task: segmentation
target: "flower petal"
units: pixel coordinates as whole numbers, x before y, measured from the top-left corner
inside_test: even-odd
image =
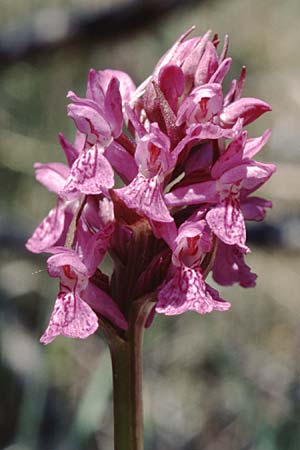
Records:
[[[244,158],[251,158],[257,154],[267,142],[269,139],[271,135],[271,130],[267,129],[263,134],[262,136],[255,138],[250,139],[246,142],[244,150]]]
[[[243,155],[243,151],[247,137],[247,131],[241,133],[238,137],[231,142],[224,153],[223,152],[214,165],[211,172],[212,178],[216,179],[222,176],[225,172],[234,167],[242,163]]]
[[[94,101],[99,105],[103,106],[104,104],[105,92],[108,82],[105,86],[99,72],[94,69],[90,69],[88,77],[87,89],[86,93],[86,97]]]
[[[272,206],[272,202],[265,199],[253,196],[245,199],[241,200],[241,209],[244,216],[245,220],[249,220],[262,221],[264,218],[266,214],[266,208],[271,208]]]
[[[98,320],[97,316],[89,305],[84,301],[74,292],[67,292],[61,291],[58,296],[47,328],[40,340],[42,344],[48,344],[54,340],[59,335],[74,338],[84,339],[95,332],[98,327]]]
[[[145,177],[150,178],[158,174],[165,176],[170,169],[174,167],[176,160],[173,155],[173,152],[170,153],[170,141],[167,135],[162,132],[156,124],[152,124],[150,127],[150,132],[143,136],[139,141],[136,147],[135,155],[135,159],[140,171]]]
[[[225,107],[220,117],[220,118],[224,125],[230,127],[235,124],[238,118],[244,118],[244,126],[245,126],[252,122],[266,112],[271,111],[271,106],[261,100],[254,98],[242,98],[235,101],[229,105]]]
[[[198,86],[207,83],[217,69],[218,67],[218,56],[215,47],[211,42],[207,42],[205,51],[201,59],[197,69],[195,73],[195,85]]]
[[[71,167],[74,162],[77,159],[79,151],[66,139],[62,133],[59,133],[59,141],[62,148],[65,154],[69,166]]]
[[[113,141],[111,145],[106,148],[104,152],[104,155],[125,183],[129,183],[136,177],[138,170],[137,165],[133,156],[128,153],[122,146],[115,141]]]
[[[151,220],[162,222],[172,222],[173,220],[166,205],[161,192],[161,188],[157,176],[150,178],[145,178],[142,174],[138,174],[136,178],[127,186],[120,189],[114,190],[115,194],[125,203],[128,208],[135,209],[140,214],[145,216]]]
[[[49,248],[55,245],[63,233],[65,221],[65,207],[63,206],[61,201],[59,201],[56,207],[52,209],[46,217],[36,229],[33,234],[31,238],[27,241],[26,246],[28,250],[34,253],[38,253],[47,252]]]
[[[84,262],[80,258],[77,252],[67,247],[55,247],[50,249],[50,251],[53,255],[49,257],[47,261],[48,265],[48,270],[51,276],[57,277],[58,276],[63,278],[61,279],[69,278],[67,279],[73,280],[77,277],[77,285],[86,284],[85,280],[88,276],[88,270]],[[63,268],[65,266],[69,266],[73,270],[70,272],[64,272],[64,270],[62,275],[57,269]],[[75,268],[76,276],[73,273]]]
[[[179,37],[179,38],[167,52],[161,57],[154,70],[154,75],[157,75],[162,67],[170,63],[180,65],[182,64],[193,50],[206,35],[203,38],[199,37],[193,38],[185,41],[186,37],[195,29],[192,27]],[[210,33],[209,31],[207,38],[208,39]]]
[[[181,57],[183,62],[182,65],[182,69],[184,73],[187,86],[185,87],[189,87],[189,84],[194,85],[194,79],[195,73],[198,67],[202,57],[205,51],[206,46],[211,34],[211,31],[209,31],[201,38],[195,38],[191,39],[185,43],[185,51]]]
[[[36,178],[39,182],[45,186],[49,191],[58,194],[62,190],[70,171],[66,165],[62,163],[50,163],[46,164],[40,163],[35,163],[34,165]]]
[[[219,66],[218,68],[212,76],[209,81],[209,83],[222,83],[225,77],[229,71],[231,66],[232,60],[232,58],[228,57],[229,58],[225,58]]]
[[[159,77],[159,86],[170,106],[175,113],[177,110],[178,98],[183,94],[184,86],[184,75],[180,67],[176,65],[166,65],[160,70]]]
[[[122,102],[121,95],[119,89],[119,82],[116,78],[112,78],[108,86],[107,91],[105,97],[105,112],[106,118],[109,124],[112,131],[112,136],[117,137],[121,134],[123,121],[122,106]]]
[[[250,193],[256,190],[264,184],[273,174],[276,170],[276,166],[273,164],[269,164],[261,163],[256,161],[252,161],[246,165],[246,175],[243,180],[242,185],[242,192]]]
[[[243,288],[255,287],[257,276],[251,270],[244,260],[244,256],[239,247],[234,245],[227,245],[220,242],[218,244],[216,256],[213,267],[213,277],[216,282],[224,286],[229,286],[235,283],[239,283]]]
[[[229,309],[230,305],[228,302],[222,301],[213,289],[207,286],[200,271],[189,268],[182,267],[177,269],[173,277],[163,286],[158,295],[158,302],[156,308],[156,312],[168,315],[176,315],[181,314],[189,310],[195,311],[200,314],[204,314],[212,312],[214,310],[225,310]]]
[[[205,140],[212,140],[224,138],[228,139],[232,139],[239,135],[241,131],[242,125],[242,121],[238,120],[235,125],[231,128],[226,129],[214,124],[210,122],[193,125],[188,128],[186,136],[182,139],[172,151],[172,155],[177,156],[189,145],[200,143]]]
[[[81,99],[69,92],[68,96],[75,102],[68,105],[68,116],[72,118],[79,131],[87,136],[87,140],[90,145],[94,145],[97,141],[104,144],[111,142],[111,128],[103,110],[94,101],[87,99]]]
[[[232,199],[228,199],[227,201],[220,205],[218,205],[213,208],[207,213],[206,218],[207,222],[211,229],[216,235],[221,240],[225,243],[231,245],[237,244],[244,245],[246,241],[246,231],[244,219],[243,215],[241,211],[236,202]]]
[[[176,189],[164,195],[166,204],[171,207],[179,206],[183,206],[196,204],[207,203],[216,203],[218,200],[218,195],[216,187],[216,181],[206,181],[208,182],[197,183],[179,188]]]
[[[82,254],[82,258],[86,267],[87,267],[89,276],[92,276],[101,262],[108,248],[111,236],[114,230],[114,223],[110,222],[103,227],[100,231],[90,236],[90,233],[83,234],[78,236],[78,240],[81,244]]]
[[[81,294],[82,298],[98,313],[109,320],[115,325],[119,328],[124,329],[124,330],[128,329],[128,323],[115,302],[108,294],[91,282],[90,281],[87,287]]]
[[[206,122],[212,119],[212,117],[220,112],[223,106],[223,97],[221,85],[216,83],[208,83],[200,86],[194,89],[189,96],[186,97],[178,110],[177,125],[180,125],[185,122],[189,125],[193,125],[200,122]]]
[[[129,102],[136,89],[134,84],[131,78],[124,72],[117,70],[105,69],[107,70],[97,71],[91,68],[89,75],[87,90],[87,97],[92,99],[102,104],[104,103],[104,97],[103,93],[107,91],[110,82],[113,77],[118,80],[120,84],[120,91],[123,102]],[[99,92],[103,94],[101,96],[99,99]]]
[[[63,190],[62,193],[66,194],[75,190],[85,194],[100,194],[104,188],[108,189],[113,187],[114,183],[114,172],[108,160],[102,155],[100,147],[96,145],[91,148],[79,156],[72,166],[71,171]]]
[[[173,248],[174,250],[175,240],[177,236],[177,230],[176,225],[174,220],[171,222],[157,222],[153,220],[151,220],[151,226],[154,236],[158,239],[164,239],[164,240],[172,250]]]

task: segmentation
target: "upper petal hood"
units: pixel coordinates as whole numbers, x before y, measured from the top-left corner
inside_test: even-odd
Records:
[[[252,122],[266,112],[271,111],[271,107],[265,102],[261,100],[254,98],[242,98],[237,100],[225,107],[220,117],[221,120],[224,125],[229,127],[235,124],[238,118],[242,118],[244,122],[244,126]]]

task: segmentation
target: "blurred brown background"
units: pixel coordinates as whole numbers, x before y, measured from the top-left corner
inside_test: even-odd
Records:
[[[300,201],[300,150],[299,146],[300,70],[300,4],[298,0],[167,1],[51,0],[0,0],[0,239],[0,319],[1,355],[0,378],[0,448],[7,450],[112,450],[111,381],[108,351],[99,335],[82,342],[60,338],[45,349],[37,341],[47,323],[56,293],[56,281],[47,277],[45,256],[29,255],[24,248],[24,242],[54,203],[54,197],[34,181],[32,163],[64,160],[57,141],[57,132],[62,131],[72,140],[74,125],[66,116],[66,93],[69,88],[83,96],[89,68],[115,68],[129,72],[137,84],[149,75],[158,59],[181,33],[195,23],[199,35],[211,29],[222,37],[228,32],[230,39],[230,54],[234,60],[230,76],[237,77],[243,63],[247,66],[248,73],[244,95],[261,98],[272,105],[273,111],[249,127],[250,135],[257,136],[270,126],[273,130],[271,141],[258,157],[264,161],[276,161],[279,171],[262,191],[275,202],[265,224],[249,228],[250,247],[254,250],[247,260],[259,276],[257,289],[247,290],[237,287],[221,290],[224,297],[232,301],[231,312],[201,317],[191,313],[180,317],[157,317],[151,329],[146,333],[145,352],[145,428],[146,450],[298,450],[300,446]]]

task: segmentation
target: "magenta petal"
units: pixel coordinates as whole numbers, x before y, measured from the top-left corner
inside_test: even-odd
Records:
[[[195,85],[198,86],[207,83],[217,69],[218,67],[218,56],[216,50],[214,46],[211,42],[208,42],[204,53],[201,59],[197,69],[195,73]]]
[[[268,129],[263,133],[263,135],[257,138],[254,138],[247,140],[244,150],[244,158],[251,158],[257,154],[259,152],[269,139],[271,135],[271,131],[272,130]]]
[[[250,193],[256,190],[266,182],[273,174],[276,170],[276,166],[273,164],[266,164],[255,161],[250,161],[246,166],[246,175],[243,180],[242,185],[242,192],[247,191],[246,192]]]
[[[243,160],[241,164],[228,170],[221,176],[220,180],[223,185],[229,184],[238,183],[242,182],[240,186],[241,186],[243,194],[250,193],[254,191],[264,184],[272,175],[276,170],[276,166],[273,164],[266,164],[251,160],[247,159]]]
[[[144,126],[140,121],[138,117],[136,112],[128,105],[130,104],[125,104],[124,107],[125,113],[125,117],[127,117],[127,119],[132,125],[138,137],[143,137],[147,132]]]
[[[213,124],[209,122],[193,125],[187,129],[187,135],[180,141],[172,152],[172,156],[173,155],[177,157],[186,147],[188,145],[199,143],[203,143],[201,141],[214,139],[222,139],[220,138],[232,139],[236,137],[240,132],[241,128],[241,121],[237,121],[236,125],[230,129],[226,129],[222,128],[218,125]]]
[[[88,77],[87,89],[86,93],[86,97],[94,101],[99,105],[103,106],[105,97],[104,92],[106,86],[103,86],[103,83],[101,83],[101,79],[98,72],[94,69],[90,69]]]
[[[94,105],[84,104],[89,101],[86,101],[81,104],[77,104],[73,103],[68,106],[68,116],[72,118],[76,126],[80,132],[84,133],[87,137],[88,142],[92,145],[98,141],[104,144],[111,140],[111,129],[106,119],[98,109]]]
[[[69,166],[71,167],[74,162],[77,159],[79,151],[66,139],[62,133],[59,133],[59,141],[62,148],[65,154]]]
[[[243,66],[238,80],[237,80],[235,92],[234,97],[235,101],[236,100],[240,99],[243,89],[245,83],[246,75],[246,68],[247,67]]]
[[[182,67],[188,87],[194,84],[194,78],[197,68],[205,50],[206,46],[211,34],[211,31],[208,31],[202,38],[198,38],[190,39],[186,44],[185,52],[183,52],[182,59],[183,62]]]
[[[124,72],[117,70],[105,69],[107,70],[97,71],[91,69],[89,74],[89,78],[87,90],[87,97],[92,99],[96,101],[100,104],[104,104],[104,97],[103,92],[107,91],[110,81],[114,78],[118,80],[120,84],[120,91],[123,102],[129,102],[136,89],[134,84],[131,78]],[[99,91],[102,92],[102,96],[98,97],[99,95]]]
[[[184,75],[180,67],[176,65],[168,65],[163,67],[160,71],[159,76],[159,86],[172,109],[175,113],[177,111],[177,107],[178,99],[183,93],[184,87]]]
[[[120,91],[123,103],[128,102],[130,101],[132,97],[136,90],[136,87],[129,75],[124,72],[117,70],[110,70],[110,73],[111,71],[113,77],[117,78],[120,84]],[[108,72],[108,70],[106,70],[102,72]]]
[[[45,186],[49,191],[58,194],[62,190],[70,171],[66,165],[62,163],[50,163],[46,164],[40,163],[35,163],[34,165],[36,178],[39,182]]]
[[[241,209],[244,216],[245,220],[250,220],[261,221],[264,219],[266,212],[266,208],[271,208],[272,206],[272,202],[262,198],[256,197],[250,197],[243,200],[241,200]]]
[[[214,310],[219,311],[227,311],[231,306],[231,304],[220,297],[219,292],[207,284],[206,283],[207,294],[208,292],[211,296],[213,300]]]
[[[133,156],[128,153],[122,146],[115,141],[113,141],[111,145],[105,149],[104,154],[107,159],[115,170],[125,183],[129,183],[136,177],[138,170],[137,165]]]
[[[182,267],[177,269],[173,277],[160,289],[158,296],[158,302],[156,308],[156,312],[168,315],[176,315],[181,314],[189,310],[202,314],[210,313],[214,310],[225,310],[229,309],[230,305],[228,302],[221,301],[220,297],[215,294],[216,291],[213,290],[207,286],[200,271],[190,268]]]
[[[246,141],[247,135],[247,131],[241,133],[238,137],[231,142],[224,153],[220,156],[214,165],[211,172],[212,178],[216,179],[222,176],[225,172],[241,163],[243,159],[243,155],[244,147]]]
[[[98,230],[110,222],[114,222],[113,204],[108,198],[104,197],[100,201],[96,198],[89,196],[86,202],[82,213],[82,217],[84,217],[84,222],[88,224],[90,229]],[[79,241],[80,233],[77,237]]]
[[[55,245],[63,233],[65,220],[65,209],[61,202],[58,202],[57,206],[50,211],[48,215],[35,230],[31,238],[26,242],[26,248],[30,251],[34,253],[38,253],[45,252],[50,248]]]
[[[229,286],[235,283],[239,283],[243,288],[255,287],[257,275],[252,273],[250,267],[245,262],[243,252],[241,252],[238,246],[227,245],[220,242],[218,244],[216,256],[213,268],[213,277],[216,282],[224,286]]]
[[[248,160],[244,160],[246,161],[241,161],[241,163],[240,164],[228,169],[228,170],[221,175],[219,180],[221,185],[225,186],[226,185],[230,185],[235,184],[239,186],[240,186],[241,181],[246,179],[248,170],[248,166],[252,164],[252,161]]]
[[[224,98],[224,104],[223,106],[225,107],[232,103],[234,99],[235,91],[236,91],[237,81],[234,79],[233,79],[230,84],[229,90],[228,91]]]
[[[83,339],[94,333],[98,327],[98,320],[97,316],[88,304],[81,299],[75,292],[65,292],[61,291],[58,296],[47,328],[40,340],[42,344],[48,344],[54,340],[59,335],[63,335],[67,337]]]
[[[138,213],[147,217],[151,220],[162,222],[172,222],[173,220],[163,198],[160,185],[157,176],[150,178],[145,178],[142,174],[138,174],[136,178],[128,186],[114,191],[119,198],[125,203],[128,208],[135,209]]]
[[[88,270],[89,276],[92,276],[101,262],[108,248],[111,236],[114,230],[114,223],[109,223],[102,228],[102,229],[87,240],[87,243],[84,238],[83,241],[86,245],[82,245],[83,259],[84,263]]]
[[[252,122],[266,112],[271,111],[271,106],[261,100],[254,98],[241,98],[232,103],[225,108],[220,116],[221,121],[227,126],[231,126],[234,125],[238,118],[243,118],[244,122],[244,126]]]
[[[221,64],[224,60],[226,57],[228,52],[229,42],[229,36],[226,34],[224,37],[224,41],[222,50],[219,57],[219,63]]]
[[[89,281],[87,288],[83,291],[81,295],[84,300],[98,313],[109,320],[115,325],[119,328],[124,329],[124,330],[128,329],[128,324],[125,318],[114,301],[107,293],[100,289],[95,285]]]
[[[139,141],[136,147],[135,158],[137,164],[142,175],[150,179],[150,178],[162,173],[165,175],[170,169],[174,167],[176,160],[172,151],[170,154],[170,139],[158,128],[157,124],[151,124],[150,128],[150,132],[143,136]]]
[[[212,234],[210,229],[207,224],[206,220],[200,219],[201,215],[197,210],[197,213],[191,216],[184,222],[180,225],[178,232],[178,236],[176,240],[177,248],[175,252],[173,252],[173,263],[177,261],[182,261],[186,266],[193,267],[200,260],[202,255],[211,251],[212,247]],[[188,242],[190,238],[196,238],[196,245],[189,247]]]
[[[229,72],[232,61],[232,58],[229,57],[229,58],[224,59],[220,65],[219,66],[215,73],[214,73],[209,81],[209,83],[217,83],[222,84],[223,81],[228,72]]]
[[[57,277],[58,276],[62,277],[62,279],[69,278],[64,274],[58,273],[57,268],[61,268],[65,266],[69,266],[76,271],[77,285],[82,285],[86,284],[86,280],[85,280],[88,276],[88,270],[85,264],[81,260],[78,254],[73,250],[66,247],[55,247],[50,249],[50,252],[54,254],[47,259],[48,266],[48,270],[51,276]]]
[[[114,183],[114,172],[108,160],[103,156],[100,148],[96,145],[87,151],[81,154],[74,163],[71,169],[71,171],[63,190],[64,193],[72,192],[77,190],[85,194],[100,194],[104,188],[108,189],[113,187]]]
[[[170,63],[174,64],[181,65],[195,45],[197,43],[202,39],[200,38],[194,38],[187,40],[189,41],[184,42],[187,36],[193,31],[195,27],[191,27],[191,28],[187,30],[184,34],[182,34],[179,38],[173,45],[160,59],[155,67],[153,74],[157,75],[162,67]]]
[[[171,207],[204,203],[216,203],[218,200],[218,195],[216,187],[216,181],[206,181],[208,182],[197,183],[192,185],[179,188],[175,189],[169,193],[165,194],[165,200],[167,205]]]
[[[152,219],[151,224],[152,229],[154,236],[158,239],[164,239],[164,240],[172,250],[173,248],[174,250],[175,240],[177,236],[177,229],[174,220],[171,222],[157,222],[153,220]]]
[[[71,166],[80,153],[85,149],[86,141],[86,135],[77,130],[75,136],[74,143],[74,147],[77,151],[77,156],[74,155],[74,158],[72,163],[69,163],[70,167]]]
[[[230,200],[225,203],[221,205],[216,206],[209,211],[206,216],[207,222],[211,229],[216,235],[221,240],[225,243],[231,245],[237,244],[244,245],[246,241],[246,231],[244,219],[243,215],[240,209],[233,200]]]
[[[105,114],[111,129],[113,137],[117,137],[121,134],[122,128],[123,119],[122,108],[122,101],[119,89],[119,82],[116,78],[112,78],[108,86],[105,98]]]
[[[178,111],[177,124],[179,125],[185,122],[190,125],[193,125],[198,122],[206,122],[221,111],[223,107],[223,97],[221,85],[216,83],[209,83],[198,87],[193,90],[190,95],[185,98]]]

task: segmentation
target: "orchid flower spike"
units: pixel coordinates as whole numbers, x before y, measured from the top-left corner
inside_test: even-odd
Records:
[[[82,339],[96,332],[99,326],[108,325],[122,336],[130,325],[133,305],[139,300],[151,297],[153,304],[146,326],[150,325],[155,314],[177,315],[189,310],[202,314],[227,310],[231,307],[205,279],[210,272],[217,283],[226,286],[235,283],[247,288],[255,285],[256,276],[244,260],[248,251],[246,221],[262,221],[271,202],[254,194],[274,173],[276,167],[253,159],[269,140],[270,129],[258,137],[249,137],[245,127],[272,109],[264,100],[241,96],[247,71],[244,66],[238,79],[231,82],[227,93],[223,83],[230,70],[232,60],[228,55],[228,37],[219,53],[217,47],[218,42],[208,31],[204,36],[190,37],[191,29],[179,38],[154,67],[152,74],[137,88],[127,73],[115,70],[89,71],[85,98],[69,92],[68,115],[76,126],[76,136],[72,144],[60,133],[59,140],[66,158],[66,163],[35,164],[36,179],[57,196],[56,204],[27,242],[27,248],[34,253],[46,252],[51,254],[48,260],[48,275],[59,279],[59,290],[49,324],[40,341],[46,345],[59,335]],[[107,274],[103,262],[105,255],[110,255],[112,270]]]

